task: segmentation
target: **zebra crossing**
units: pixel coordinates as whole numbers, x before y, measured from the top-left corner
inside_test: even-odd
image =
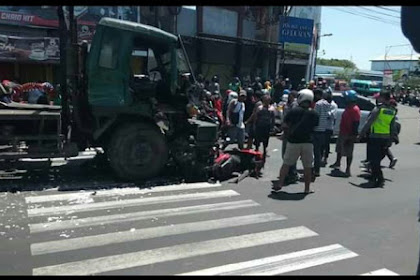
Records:
[[[165,274],[178,275],[273,275],[292,272],[358,257],[358,254],[338,244],[331,244],[292,252],[279,250],[273,250],[289,242],[299,242],[317,237],[319,234],[302,225],[289,227],[282,225],[288,218],[272,212],[262,212],[261,205],[251,199],[241,199],[239,192],[225,188],[222,184],[195,183],[156,187],[148,189],[131,188],[119,189],[33,195],[25,198],[28,207],[29,229],[31,236],[31,255],[34,260],[33,275],[105,275],[127,271],[148,275],[155,267],[173,263],[189,263],[202,261],[197,268],[190,265],[179,266],[174,270],[165,270]],[[397,275],[393,272],[384,268],[361,274],[364,275]],[[216,256],[220,264],[213,265],[203,260],[211,256]],[[174,241],[177,237],[192,236],[194,238]],[[239,256],[229,258],[229,254],[236,254]],[[241,254],[246,251],[252,254]]]

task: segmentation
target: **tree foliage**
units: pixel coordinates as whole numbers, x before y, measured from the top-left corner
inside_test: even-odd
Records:
[[[344,59],[329,59],[317,58],[317,64],[321,65],[332,66],[347,68],[353,69],[357,69],[357,67],[352,61]]]
[[[358,71],[354,71],[351,69],[346,68],[344,71],[336,71],[334,72],[335,76],[335,79],[340,80],[344,80],[348,83],[358,75]]]

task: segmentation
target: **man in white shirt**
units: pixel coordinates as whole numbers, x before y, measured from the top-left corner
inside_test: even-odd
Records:
[[[338,106],[334,101],[332,97],[332,91],[328,88],[325,92],[325,99],[330,105],[330,109],[327,121],[326,137],[324,149],[323,154],[322,152],[323,158],[322,163],[326,165],[330,151],[330,144],[333,133],[336,120],[336,114],[338,107]]]
[[[229,144],[234,143],[235,139],[237,141],[239,150],[244,148],[245,128],[244,119],[245,105],[245,101],[247,96],[246,91],[240,89],[240,93],[238,99],[234,99],[229,103],[227,111],[226,125],[228,126],[228,133],[229,141],[225,142],[224,148]]]

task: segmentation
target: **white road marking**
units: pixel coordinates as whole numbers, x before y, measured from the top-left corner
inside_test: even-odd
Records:
[[[152,218],[158,218],[176,216],[195,214],[227,210],[232,210],[258,206],[260,205],[252,200],[240,200],[242,201],[227,202],[211,204],[173,208],[145,211],[130,213],[101,216],[77,219],[69,220],[63,220],[59,222],[29,224],[30,232],[33,233],[74,228],[79,228],[84,227],[126,222],[144,220]]]
[[[363,276],[378,275],[383,275],[381,276],[390,275],[397,276],[398,274],[385,268],[384,268],[382,269],[381,269],[373,271],[363,274],[362,274]]]
[[[188,223],[179,224],[140,229],[132,229],[128,231],[108,233],[93,236],[89,236],[64,240],[59,240],[32,244],[31,249],[32,255],[39,255],[95,247],[127,242],[154,238],[181,234],[186,233],[197,232],[220,229],[253,224],[263,223],[273,221],[284,220],[287,218],[273,213],[262,213],[264,214],[259,214],[243,216],[238,216],[229,218]]]
[[[251,247],[276,243],[290,240],[294,240],[319,235],[303,226],[298,227],[268,231],[206,241],[178,245],[155,249],[137,252],[116,255],[78,261],[36,268],[33,269],[33,275],[88,275],[101,273],[111,271],[125,269],[152,264],[165,262],[193,257],[215,253],[228,251]]]
[[[160,186],[144,189],[139,189],[138,187],[124,188],[117,188],[109,190],[102,190],[86,191],[75,193],[58,194],[54,195],[31,196],[25,198],[26,203],[37,203],[57,201],[66,200],[72,200],[77,199],[80,197],[91,196],[92,192],[96,192],[95,197],[102,197],[118,195],[139,195],[151,193],[164,192],[168,191],[189,190],[193,189],[214,188],[221,187],[221,183],[215,184],[210,184],[205,182],[203,183],[179,184],[176,185]]]
[[[182,275],[273,275],[280,274],[303,269],[324,264],[346,259],[358,256],[359,255],[345,248],[338,244],[294,252],[260,259],[220,266],[181,274]]]
[[[206,192],[187,194],[183,194],[145,198],[129,199],[123,199],[116,201],[111,201],[94,203],[77,205],[63,206],[51,207],[28,209],[28,217],[43,216],[53,214],[65,214],[69,212],[73,213],[107,209],[114,208],[136,206],[140,206],[173,202],[189,201],[196,200],[237,196],[240,194],[232,190],[225,190],[221,191]]]

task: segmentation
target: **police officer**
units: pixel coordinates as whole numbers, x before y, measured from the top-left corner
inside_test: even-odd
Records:
[[[361,139],[369,133],[368,148],[367,146],[368,154],[368,161],[371,163],[372,175],[371,179],[376,187],[382,187],[384,183],[384,179],[381,167],[381,162],[385,155],[390,143],[397,133],[395,123],[396,110],[390,103],[391,96],[389,91],[382,91],[379,96],[378,99],[379,106],[373,109],[369,117],[360,134]]]

